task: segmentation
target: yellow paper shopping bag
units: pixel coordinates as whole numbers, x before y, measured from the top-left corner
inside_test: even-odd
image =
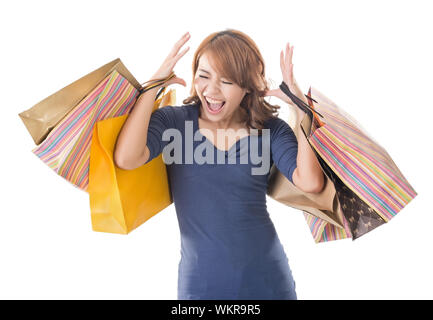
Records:
[[[92,228],[95,231],[124,234],[128,233],[136,228],[172,203],[166,168],[161,154],[146,164],[133,170],[124,170],[116,167],[113,158],[114,148],[118,135],[128,115],[121,116],[97,122],[93,130],[90,154],[89,179],[88,191],[90,201]],[[154,106],[154,112],[158,107],[175,104],[175,92],[171,89],[167,94],[156,100]]]

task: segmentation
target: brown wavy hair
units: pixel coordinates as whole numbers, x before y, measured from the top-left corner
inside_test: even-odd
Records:
[[[240,107],[243,114],[243,120],[247,127],[258,129],[260,135],[264,125],[264,121],[270,118],[278,116],[278,110],[280,106],[270,104],[264,100],[265,92],[269,90],[267,82],[265,78],[265,67],[264,60],[255,42],[247,35],[237,30],[231,29],[227,29],[223,31],[212,33],[204,39],[195,52],[192,65],[193,83],[189,97],[183,100],[184,104],[196,103],[201,105],[201,103],[194,86],[194,81],[198,66],[200,57],[205,53],[210,56],[221,76],[232,81],[242,88],[248,90],[240,104]]]

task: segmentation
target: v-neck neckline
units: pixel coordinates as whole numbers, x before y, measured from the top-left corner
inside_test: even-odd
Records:
[[[216,151],[222,152],[226,154],[230,153],[230,152],[233,148],[238,146],[241,142],[243,140],[246,138],[248,139],[250,136],[250,134],[239,139],[228,148],[230,149],[224,150],[220,149],[216,147],[212,141],[211,141],[204,135],[200,132],[199,121],[199,112],[200,104],[196,104],[196,110],[194,118],[195,125],[196,129],[202,138],[203,136],[207,142],[211,144]]]

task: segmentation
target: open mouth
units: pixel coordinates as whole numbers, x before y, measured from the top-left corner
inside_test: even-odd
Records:
[[[205,98],[206,106],[208,110],[211,114],[216,114],[220,112],[223,108],[225,104],[225,101],[224,101],[220,103],[211,103],[210,100],[209,102],[205,96]]]

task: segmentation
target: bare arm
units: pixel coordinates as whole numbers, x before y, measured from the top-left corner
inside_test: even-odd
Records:
[[[127,170],[131,170],[139,167],[148,161],[150,152],[146,144],[149,124],[154,105],[154,101],[159,88],[162,86],[166,86],[177,83],[186,86],[185,80],[175,77],[168,81],[143,93],[138,99],[135,105],[124,124],[119,134],[114,151],[114,161],[117,167]],[[189,33],[185,33],[175,44],[173,48],[161,66],[151,79],[164,79],[169,76],[178,60],[188,51],[189,47],[186,48],[179,53],[180,48],[188,41],[190,37]]]
[[[154,101],[159,87],[156,87],[142,94],[138,99],[122,128],[117,139],[114,154],[114,161],[117,167],[127,170],[131,170],[136,168],[143,164],[148,160],[149,154],[149,150],[146,144],[148,127],[154,104]]]
[[[323,172],[319,163],[300,126],[298,125],[298,132],[296,133],[298,142],[297,165],[292,177],[294,185],[305,192],[316,193],[320,192],[324,188],[325,178]],[[280,59],[280,65],[283,76],[283,80],[288,86],[293,94],[308,104],[308,102],[294,79],[292,59],[293,53],[293,45],[291,48],[289,43],[286,44],[286,56],[281,50]],[[270,90],[265,94],[268,95],[275,96],[288,103],[294,105],[290,98],[282,92],[280,88],[272,90]],[[305,113],[296,106],[297,118],[297,125],[302,120],[305,114]]]
[[[311,192],[315,193],[319,192],[323,189],[325,180],[324,179],[324,175],[319,162],[304,134],[300,125],[297,125],[298,130],[297,135],[298,143],[297,166],[293,174],[293,182],[297,187],[305,192]],[[296,108],[298,123],[302,120],[305,114],[301,109]],[[306,98],[303,95],[302,91],[298,89],[293,93],[299,98],[303,100],[307,104]]]

